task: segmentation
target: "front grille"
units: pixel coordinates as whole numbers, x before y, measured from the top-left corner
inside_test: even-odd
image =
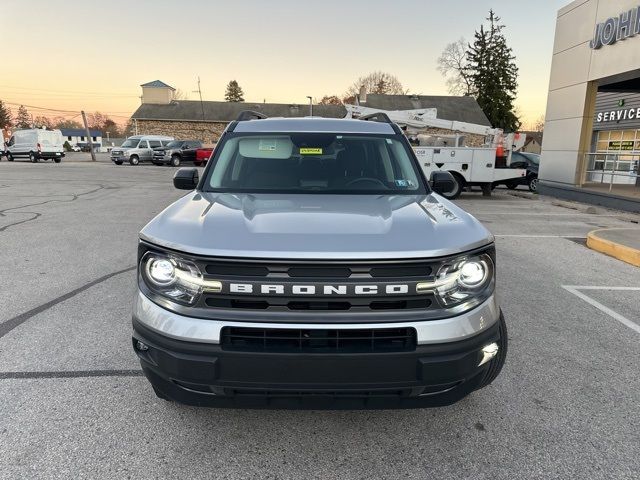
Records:
[[[206,273],[211,275],[241,277],[245,278],[254,277],[309,279],[324,279],[371,278],[394,278],[398,279],[427,277],[433,273],[433,268],[429,263],[421,262],[355,263],[345,265],[301,264],[295,264],[280,262],[257,263],[219,261],[221,262],[208,262],[205,267]]]
[[[428,309],[436,302],[431,294],[417,294],[415,286],[420,281],[431,280],[438,267],[437,263],[420,260],[390,261],[338,261],[334,262],[269,260],[263,261],[214,259],[202,262],[200,266],[207,278],[222,281],[223,287],[221,292],[204,294],[200,307],[239,310],[260,310],[274,312],[341,312],[367,312],[396,310],[400,311]],[[355,285],[376,286],[377,291],[355,292]],[[231,283],[245,284],[245,291],[231,291]],[[293,286],[313,288],[311,292],[295,292]],[[406,290],[401,293],[385,291],[395,285]],[[281,290],[277,291],[263,290],[267,285]]]
[[[285,329],[234,327],[223,327],[221,334],[221,343],[223,350],[234,351],[288,353],[373,353],[413,351],[416,347],[416,332],[414,328],[356,329]]]
[[[289,297],[260,297],[224,298],[213,296],[208,296],[205,301],[206,306],[213,308],[259,310],[302,311],[346,311],[379,310],[398,310],[425,309],[431,306],[432,300],[424,295],[416,297],[397,299],[375,299],[370,297],[360,298],[351,298],[343,300],[327,300],[293,299]]]

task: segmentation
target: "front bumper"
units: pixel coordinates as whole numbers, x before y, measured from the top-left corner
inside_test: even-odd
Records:
[[[66,155],[62,152],[38,152],[37,154],[37,158],[42,159],[49,159],[62,158]]]
[[[467,314],[455,318],[473,333],[443,340],[437,324],[443,320],[416,322],[417,346],[412,351],[375,353],[287,353],[232,351],[224,348],[213,332],[207,343],[203,338],[195,340],[192,335],[200,335],[196,330],[184,331],[185,335],[176,335],[173,328],[189,317],[181,317],[154,304],[139,292],[133,317],[133,344],[145,374],[156,390],[168,398],[190,405],[245,408],[399,408],[442,406],[456,402],[480,386],[489,364],[479,365],[483,357],[482,348],[500,340],[499,313],[494,297]],[[167,313],[159,324],[156,312],[155,324],[149,315],[157,309]],[[483,319],[483,324],[474,324],[470,318],[477,318],[478,313]],[[138,341],[146,345],[146,351],[138,348]],[[377,328],[383,328],[381,324],[367,324]],[[229,322],[200,321],[213,324]],[[308,326],[312,328],[327,328],[320,325]],[[281,328],[295,327],[289,324]]]

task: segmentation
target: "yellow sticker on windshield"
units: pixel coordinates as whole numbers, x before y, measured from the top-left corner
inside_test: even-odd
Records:
[[[322,148],[315,148],[301,147],[300,150],[300,154],[303,155],[320,155],[324,152]]]

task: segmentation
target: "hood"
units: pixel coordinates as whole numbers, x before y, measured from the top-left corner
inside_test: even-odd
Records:
[[[393,259],[435,257],[464,252],[491,243],[494,237],[473,217],[439,195],[415,196],[330,195],[318,194],[302,195],[206,193],[193,191],[172,204],[145,226],[140,235],[143,240],[178,251],[206,256],[293,259]]]

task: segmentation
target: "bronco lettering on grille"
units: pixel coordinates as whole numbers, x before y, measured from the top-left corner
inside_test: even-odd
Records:
[[[319,295],[330,296],[335,295],[339,296],[344,295],[377,295],[381,294],[388,295],[405,295],[409,293],[409,285],[405,284],[390,284],[386,285],[372,284],[314,285],[307,284],[305,285],[263,284],[241,283],[231,283],[227,286],[230,293],[269,295]]]

